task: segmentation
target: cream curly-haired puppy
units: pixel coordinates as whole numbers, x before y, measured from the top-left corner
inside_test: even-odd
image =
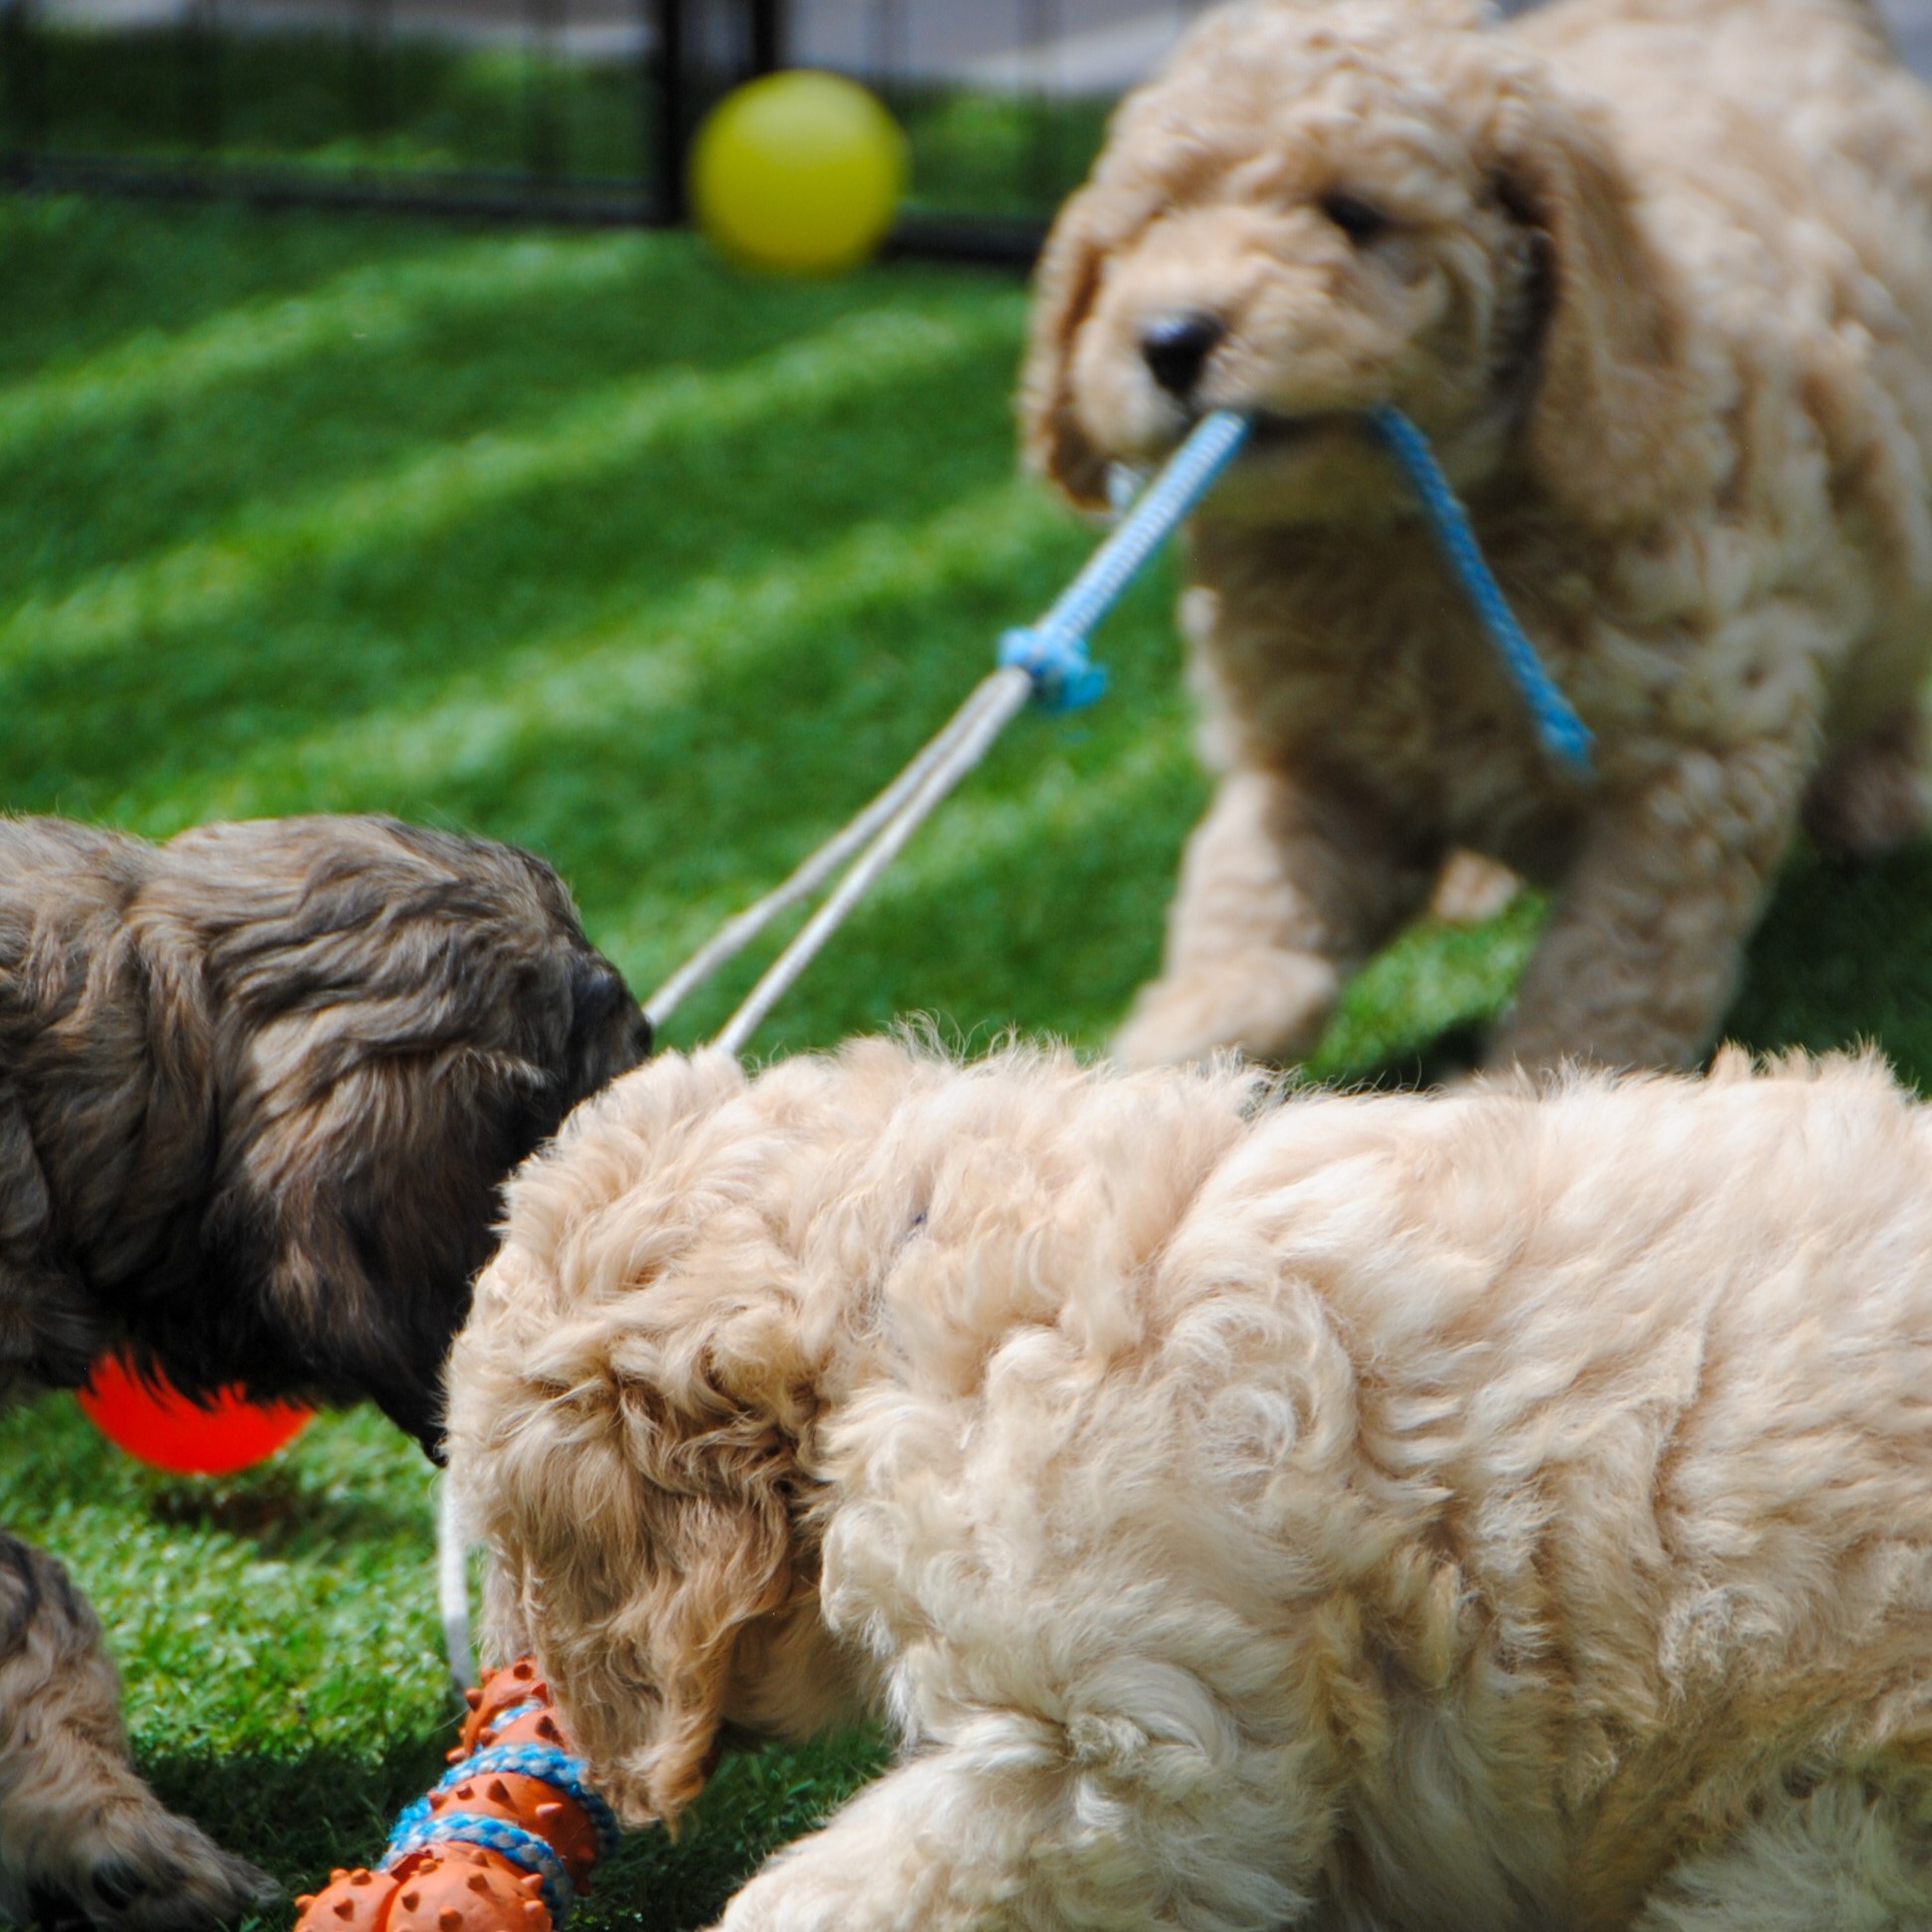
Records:
[[[453,1354],[449,1454],[492,1546],[496,1641],[534,1646],[601,1785],[631,1821],[677,1820],[730,1727],[798,1734],[882,1711],[904,1739],[897,1766],[748,1883],[724,1916],[729,1932],[1035,1932],[1165,1927],[1198,1932],[1919,1932],[1932,1923],[1932,1117],[1869,1061],[1441,1095],[1287,1099],[1226,1068],[1120,1075],[1019,1051],[966,1067],[878,1041],[748,1077],[727,1056],[666,1057],[588,1101],[513,1184],[510,1228]]]
[[[1257,442],[1196,518],[1184,614],[1221,785],[1186,856],[1162,977],[1144,991],[1116,1046],[1130,1062],[1186,1058],[1221,1045],[1292,1057],[1315,1044],[1344,975],[1421,905],[1446,853],[1467,846],[1556,887],[1556,905],[1492,1060],[1685,1064],[1713,1039],[1775,870],[1801,817],[1828,848],[1875,854],[1917,831],[1925,809],[1920,686],[1932,647],[1932,95],[1897,64],[1863,0],[1570,0],[1503,26],[1454,0],[1260,0],[1208,16],[1160,79],[1122,106],[1090,183],[1065,207],[1042,264],[1024,406],[1032,457],[1080,501],[1099,501],[1108,461],[1155,462],[1210,407],[1260,411]],[[1593,784],[1555,768],[1362,409],[1391,402],[1422,425],[1466,499],[1490,560],[1542,658],[1598,736]]]

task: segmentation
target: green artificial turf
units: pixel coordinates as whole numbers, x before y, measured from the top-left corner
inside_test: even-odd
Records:
[[[985,670],[998,631],[1041,610],[1087,551],[1092,535],[1014,473],[1010,401],[1025,293],[1001,277],[896,265],[822,284],[740,279],[683,238],[482,233],[349,220],[0,200],[0,805],[95,818],[157,836],[210,815],[376,808],[535,845],[571,880],[591,931],[642,991],[883,784]],[[100,1607],[123,1667],[140,1760],[166,1795],[296,1887],[380,1849],[387,1820],[434,1774],[452,1728],[435,1650],[429,1476],[414,1452],[371,1412],[324,1420],[274,1463],[225,1484],[176,1481],[132,1468],[59,1396],[0,1420],[0,1520],[62,1554]],[[1154,962],[1180,843],[1207,797],[1179,685],[1166,567],[1137,588],[1098,642],[1115,682],[1099,708],[1067,721],[1026,717],[919,839],[755,1043],[775,1054],[921,1013],[969,1044],[1018,1026],[1096,1046]],[[1932,851],[1849,876],[1798,858],[1756,946],[1732,1030],[1756,1046],[1876,1039],[1914,1080],[1932,1074]],[[874,1739],[731,1759],[676,1847],[641,1836],[604,1877],[587,1926],[697,1926],[765,1848],[795,1833],[879,1761]],[[1425,1069],[1503,1002],[1539,916],[1528,897],[1485,929],[1412,933],[1358,979],[1313,1070],[1348,1081]],[[749,981],[749,962],[677,1019],[672,1044],[701,1039]]]

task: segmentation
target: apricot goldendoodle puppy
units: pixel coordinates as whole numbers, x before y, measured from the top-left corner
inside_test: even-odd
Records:
[[[1800,819],[1832,850],[1875,854],[1915,833],[1925,810],[1920,687],[1932,640],[1932,96],[1897,64],[1864,0],[1569,0],[1503,26],[1455,0],[1264,0],[1211,14],[1161,78],[1122,106],[1090,183],[1066,205],[1042,265],[1024,405],[1031,456],[1081,502],[1100,501],[1108,461],[1155,462],[1210,407],[1258,411],[1256,441],[1196,517],[1183,614],[1220,788],[1185,859],[1162,977],[1144,991],[1116,1046],[1131,1062],[1186,1058],[1222,1045],[1293,1057],[1315,1043],[1345,974],[1422,904],[1447,852],[1469,846],[1556,888],[1554,911],[1491,1060],[1684,1064],[1712,1041],[1773,875]],[[1538,652],[1598,736],[1593,783],[1554,768],[1363,410],[1396,403],[1430,434]]]
[[[1274,1098],[1236,1071],[1082,1072],[1068,1057],[1016,1052],[966,1067],[877,1041],[748,1076],[723,1054],[668,1058],[617,1081],[513,1181],[508,1231],[452,1356],[451,1465],[491,1544],[495,1640],[534,1647],[600,1784],[632,1821],[674,1820],[703,1784],[726,1726],[795,1734],[880,1712],[904,1740],[897,1766],[745,1886],[724,1915],[728,1932],[1065,1932],[1077,1926],[1353,1932],[1924,1932],[1932,1901],[1932,1119],[1870,1061],[1615,1080],[1433,1096]]]
[[[100,1351],[121,1346],[192,1394],[237,1381],[257,1395],[374,1401],[432,1451],[441,1436],[441,1363],[492,1239],[499,1184],[583,1095],[637,1060],[649,1032],[618,972],[587,943],[564,886],[545,863],[517,849],[365,816],[205,825],[161,845],[60,820],[0,818],[0,1402],[32,1388],[76,1384]],[[94,1616],[54,1561],[0,1530],[0,1919],[77,1914],[115,1932],[203,1932],[274,1894],[265,1876],[163,1808],[128,1764],[115,1675]]]

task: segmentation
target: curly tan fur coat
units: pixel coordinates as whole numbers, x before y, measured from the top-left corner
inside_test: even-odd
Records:
[[[726,1056],[670,1057],[615,1082],[512,1183],[509,1230],[452,1356],[451,1465],[493,1547],[492,1621],[505,1649],[532,1641],[599,1782],[632,1821],[678,1818],[730,1726],[796,1735],[877,1711],[904,1740],[896,1767],[743,1888],[723,1918],[726,1932],[1921,1932],[1932,1920],[1932,1118],[1872,1063],[1844,1062],[1443,1096],[1270,1098],[1229,1069],[1114,1074],[1023,1052],[963,1068],[878,1041],[748,1077]]]
[[[1145,990],[1116,1045],[1132,1062],[1185,1058],[1225,1044],[1291,1057],[1314,1044],[1346,973],[1420,907],[1447,853],[1468,846],[1556,888],[1554,912],[1491,1058],[1546,1065],[1572,1053],[1624,1065],[1690,1063],[1713,1040],[1772,878],[1801,818],[1834,851],[1875,854],[1914,834],[1925,812],[1920,687],[1932,642],[1932,96],[1895,61],[1863,0],[1568,0],[1502,27],[1455,0],[1260,0],[1209,15],[1162,78],[1122,106],[1090,183],[1065,207],[1042,267],[1024,404],[1031,455],[1080,501],[1098,501],[1108,460],[1155,461],[1210,406],[1261,411],[1256,444],[1196,518],[1184,614],[1220,790],[1187,851],[1162,978]],[[1429,432],[1537,650],[1598,735],[1596,782],[1554,768],[1361,410],[1388,401]]]

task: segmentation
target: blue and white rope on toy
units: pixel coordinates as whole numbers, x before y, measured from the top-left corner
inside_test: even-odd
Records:
[[[491,1746],[475,1754],[442,1782],[452,1785],[463,1775],[474,1778],[504,1771],[541,1781],[574,1801],[584,1812],[596,1833],[599,1859],[612,1857],[621,1841],[621,1827],[609,1804],[586,1783],[584,1762],[565,1751],[545,1743],[525,1742]],[[514,1720],[514,1709],[497,1715],[494,1726],[501,1728]]]
[[[1031,699],[1050,711],[1069,711],[1093,702],[1105,687],[1105,674],[1088,656],[1087,639],[1138,572],[1236,458],[1252,426],[1249,416],[1222,409],[1204,417],[1047,613],[1033,625],[1010,630],[1000,642],[999,665],[893,782],[838,834],[806,859],[784,883],[726,924],[644,1004],[647,1017],[660,1027],[680,1001],[784,910],[807,897],[850,862],[844,877],[716,1037],[715,1046],[736,1052],[930,812],[980,760],[1005,726]],[[1591,735],[1537,658],[1483,557],[1467,516],[1422,433],[1399,411],[1385,404],[1368,413],[1416,492],[1445,557],[1523,693],[1543,745],[1571,768],[1588,771]]]
[[[542,1878],[542,1896],[554,1926],[563,1926],[576,1894],[564,1861],[544,1838],[501,1819],[473,1814],[455,1814],[436,1819],[413,1818],[419,1808],[414,1804],[405,1811],[381,1862],[387,1869],[409,1854],[443,1843],[473,1844],[495,1852],[522,1869]],[[402,1828],[413,1819],[410,1829]]]
[[[554,1926],[563,1926],[576,1893],[564,1860],[543,1837],[502,1819],[457,1812],[437,1816],[434,1798],[493,1774],[508,1773],[541,1781],[582,1808],[596,1835],[599,1859],[611,1857],[620,1843],[621,1829],[608,1803],[586,1784],[583,1761],[555,1746],[537,1742],[492,1745],[461,1758],[426,1795],[412,1802],[399,1816],[381,1863],[390,1868],[411,1853],[441,1843],[472,1843],[494,1852],[543,1880],[543,1896]],[[500,1727],[543,1705],[535,1700],[497,1712],[493,1722]]]
[[[583,1810],[595,1833],[599,1859],[613,1855],[621,1840],[621,1828],[609,1804],[585,1782],[586,1768],[580,1759],[556,1746],[540,1742],[520,1742],[489,1746],[458,1762],[439,1782],[435,1790],[454,1790],[466,1782],[494,1774],[509,1773],[539,1781],[574,1801]],[[546,1707],[534,1701],[496,1713],[491,1726],[499,1731],[526,1713]]]

